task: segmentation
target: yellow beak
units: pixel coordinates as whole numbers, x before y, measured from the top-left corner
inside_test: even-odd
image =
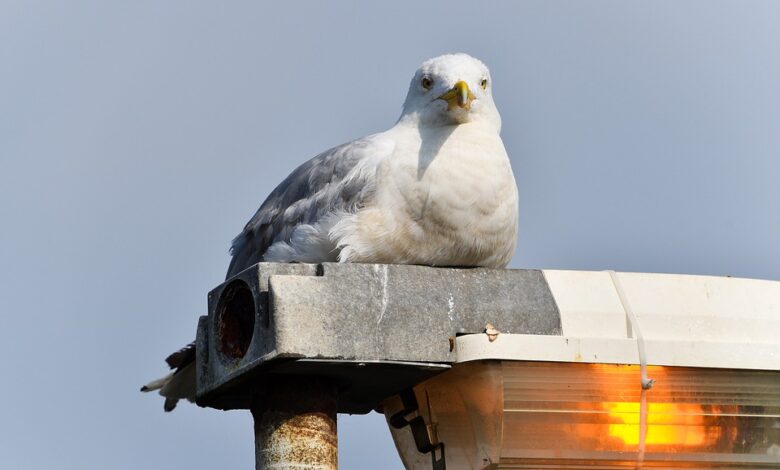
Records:
[[[448,110],[453,110],[456,106],[469,111],[472,102],[475,98],[465,81],[458,81],[452,88],[437,98],[448,102]]]

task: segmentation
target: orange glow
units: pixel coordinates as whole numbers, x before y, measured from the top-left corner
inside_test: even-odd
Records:
[[[700,405],[692,404],[648,403],[648,411],[646,445],[668,445],[689,447],[703,445],[708,436],[704,421],[703,411]],[[603,404],[606,410],[609,411],[610,421],[608,432],[610,436],[620,439],[624,445],[637,445],[639,441],[640,404],[635,402],[608,402]]]

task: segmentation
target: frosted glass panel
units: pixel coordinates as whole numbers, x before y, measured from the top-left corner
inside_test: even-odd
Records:
[[[640,411],[639,367],[635,366],[509,361],[483,361],[459,364],[449,371],[417,386],[414,391],[420,408],[418,414],[424,418],[432,441],[444,443],[447,469],[501,469],[506,468],[593,469],[634,468],[638,454]],[[676,468],[780,469],[780,372],[766,371],[649,367],[649,375],[657,381],[648,394],[647,430],[643,468]],[[430,455],[417,453],[408,428],[391,430],[404,462],[411,469],[431,469]],[[402,408],[397,398],[386,401],[385,411],[388,417]]]

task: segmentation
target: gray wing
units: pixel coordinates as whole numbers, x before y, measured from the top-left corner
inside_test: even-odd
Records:
[[[262,260],[268,247],[278,241],[289,241],[294,228],[301,224],[312,224],[327,214],[340,211],[353,212],[360,208],[374,193],[372,162],[391,152],[395,144],[389,139],[378,134],[341,145],[323,152],[295,169],[284,181],[275,188],[237,237],[232,242],[231,253],[233,257],[227,272],[227,279]]]

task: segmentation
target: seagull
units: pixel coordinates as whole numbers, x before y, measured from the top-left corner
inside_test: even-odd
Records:
[[[274,189],[232,243],[227,279],[259,262],[297,262],[302,263],[343,262],[505,268],[515,252],[518,227],[518,192],[508,156],[500,136],[501,119],[493,98],[493,82],[488,68],[479,60],[463,53],[444,55],[427,60],[414,72],[399,120],[389,129],[327,150],[298,167]],[[142,391],[158,390],[166,398],[165,411],[173,410],[179,398],[195,399],[194,344],[189,345],[165,359],[174,372],[143,387]]]

